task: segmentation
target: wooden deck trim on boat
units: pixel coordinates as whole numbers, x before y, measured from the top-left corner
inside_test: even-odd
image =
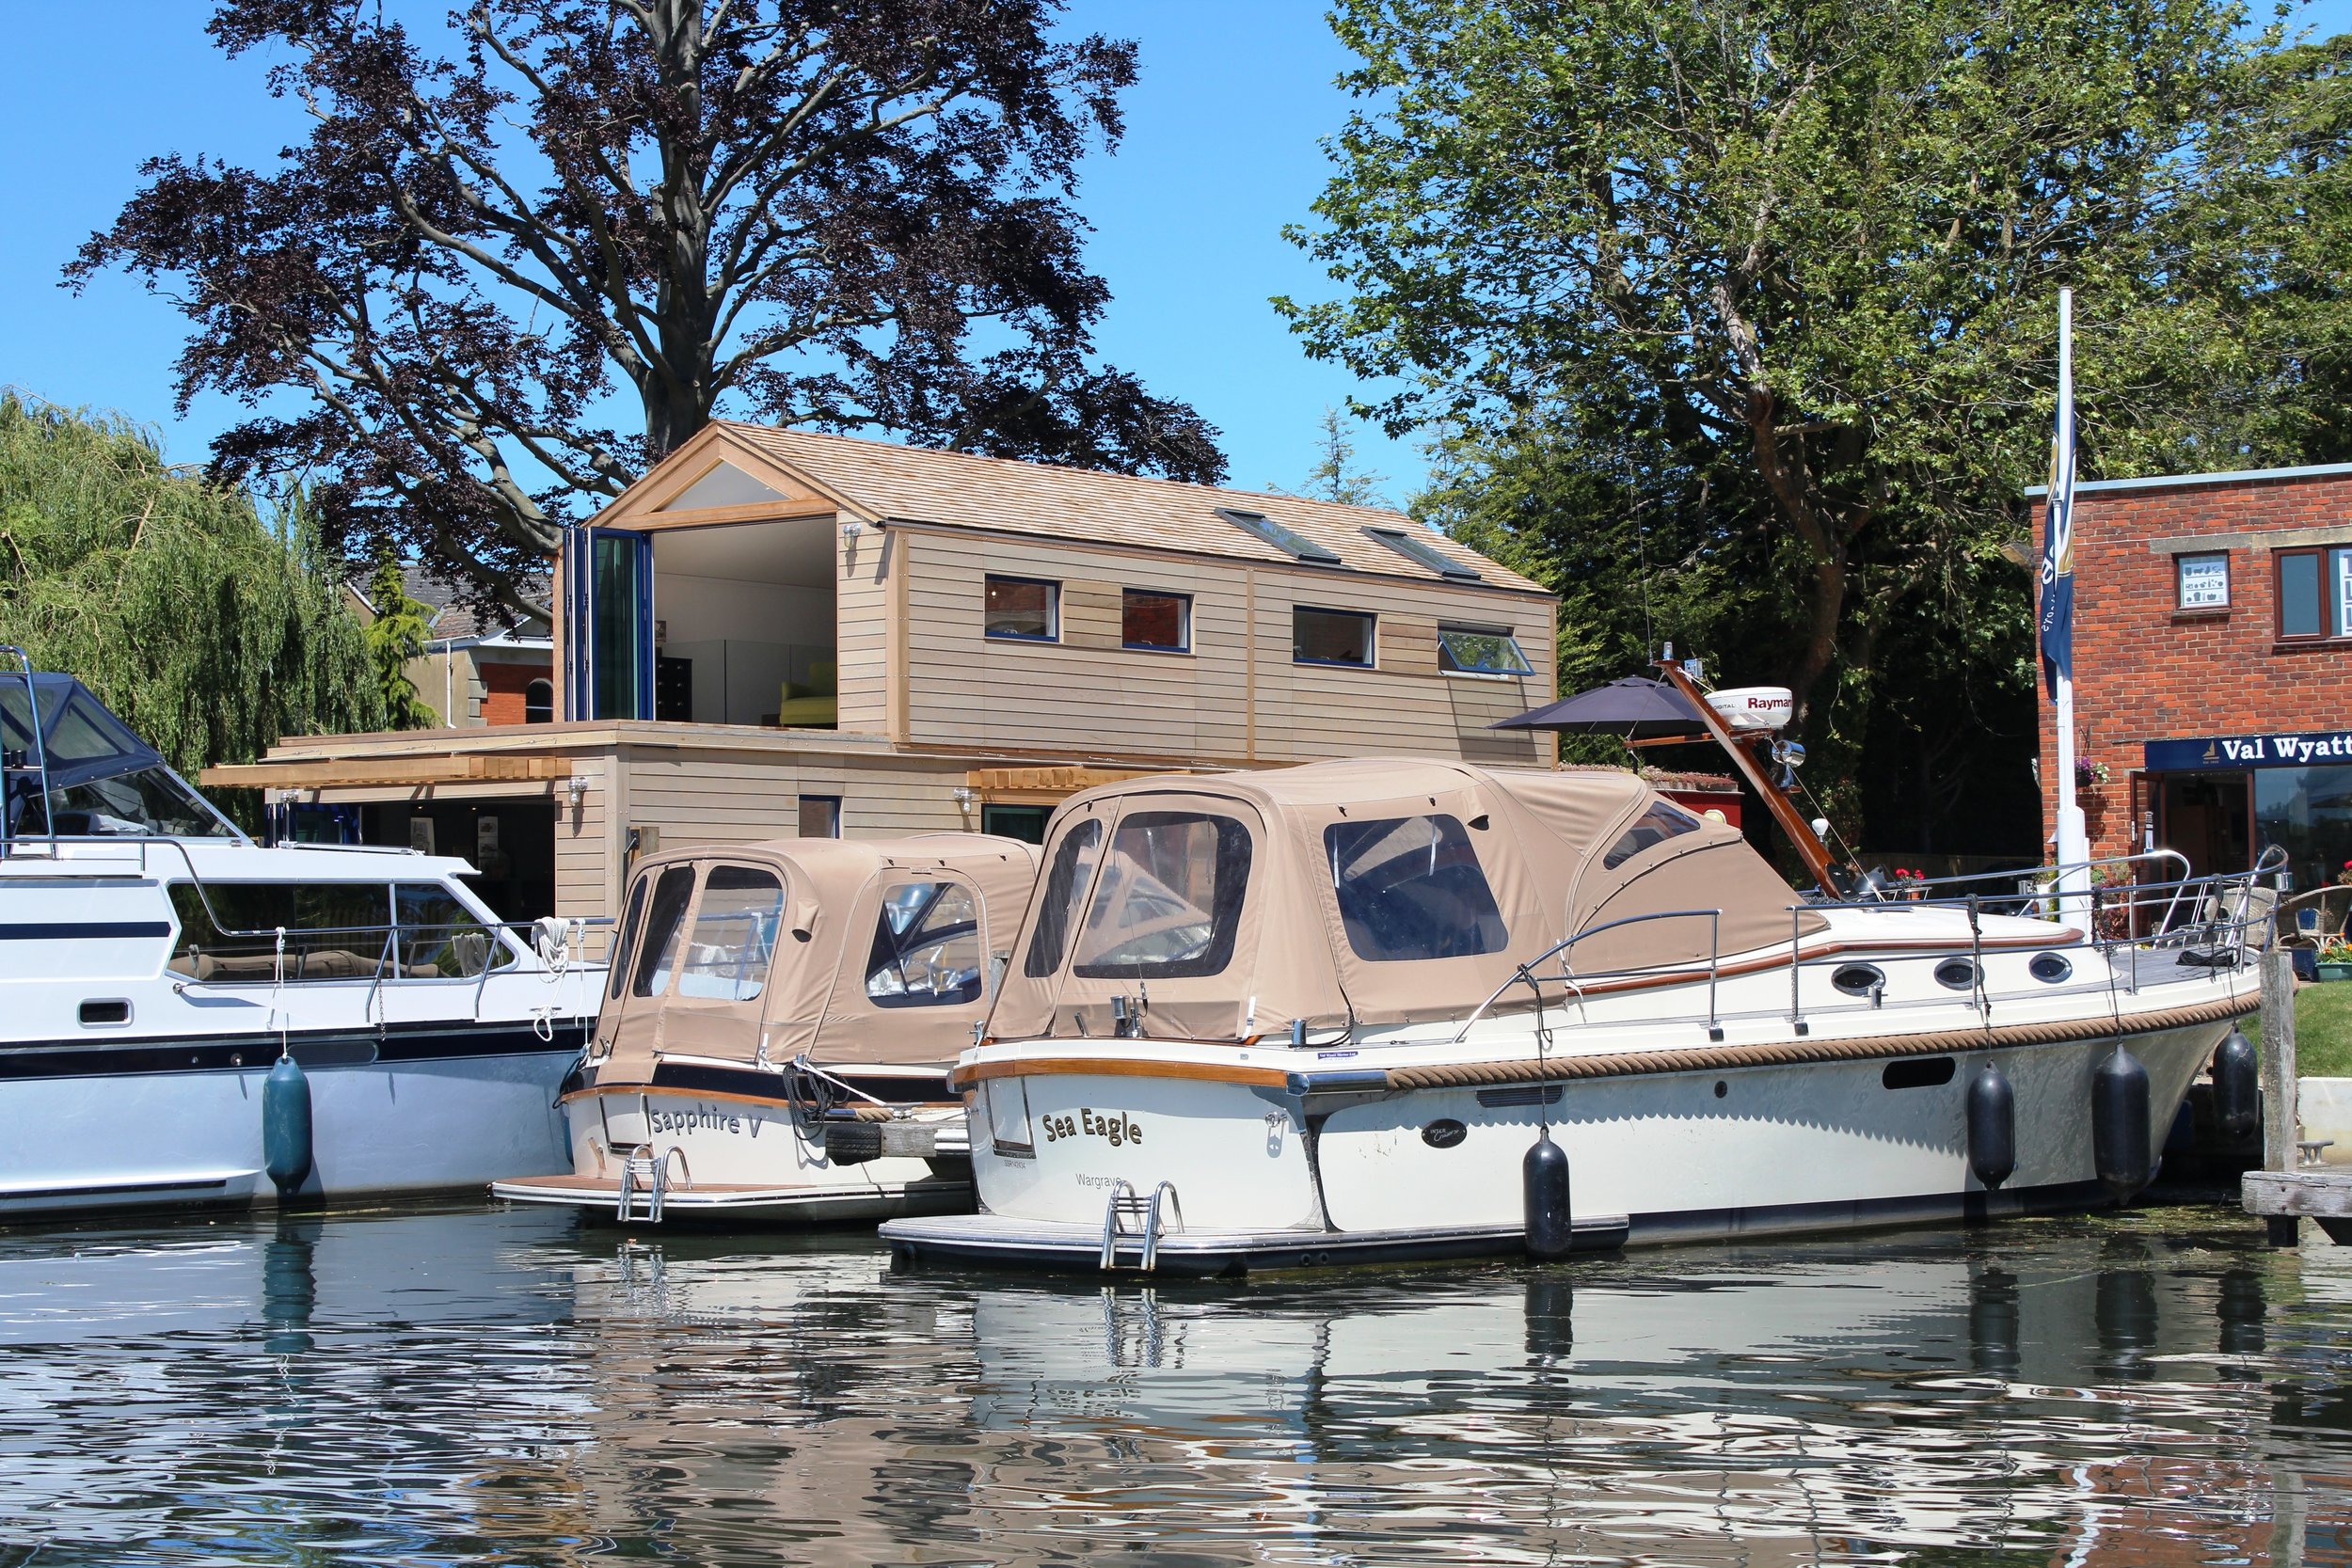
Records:
[[[1215,1063],[1145,1058],[1094,1057],[1066,1057],[1058,1058],[1018,1058],[960,1066],[950,1076],[950,1086],[960,1089],[985,1079],[1041,1075],[1073,1075],[1159,1078],[1283,1086],[1291,1074],[1285,1069]]]
[[[2260,998],[2250,995],[2119,1019],[2114,1016],[1905,1035],[1833,1038],[1552,1057],[1548,1059],[1434,1065],[1384,1069],[1390,1089],[1484,1086],[1506,1084],[1812,1064],[1844,1060],[1966,1053],[2107,1037],[2123,1038],[2235,1019],[2257,1008]]]

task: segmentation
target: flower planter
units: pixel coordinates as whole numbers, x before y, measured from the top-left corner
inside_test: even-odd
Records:
[[[2322,981],[2352,980],[2352,961],[2339,962],[2321,962],[2315,965],[2317,978]]]

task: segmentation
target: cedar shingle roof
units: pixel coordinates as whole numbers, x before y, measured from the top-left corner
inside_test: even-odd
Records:
[[[810,432],[723,421],[731,434],[812,481],[870,519],[961,527],[1293,564],[1296,559],[1216,515],[1219,507],[1261,514],[1338,556],[1347,570],[1427,581],[1441,580],[1438,574],[1365,534],[1366,528],[1397,530],[1478,572],[1484,586],[1548,593],[1534,582],[1399,513],[1276,494],[1254,493],[1042,464],[915,448]]]

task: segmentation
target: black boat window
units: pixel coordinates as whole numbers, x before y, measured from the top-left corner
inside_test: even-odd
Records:
[[[707,871],[677,986],[680,997],[736,1002],[755,1000],[763,990],[780,930],[784,900],[783,882],[771,872],[761,868],[722,863]]]
[[[616,1000],[620,995],[628,974],[628,960],[631,941],[636,936],[643,912],[648,885],[653,879],[649,876],[641,876],[634,879],[624,917],[616,932],[609,957],[610,970],[608,996]]]
[[[1132,812],[1119,820],[1077,942],[1071,973],[1080,977],[1153,979],[1208,976],[1220,973],[1232,958],[1251,858],[1249,830],[1235,819],[1193,811]]]
[[[2072,976],[2072,962],[2061,955],[2045,952],[2033,957],[2028,965],[2028,972],[2036,980],[2050,984],[2061,983]]]
[[[655,996],[666,990],[675,964],[684,916],[692,888],[694,875],[690,865],[671,865],[662,870],[653,891],[644,931],[639,942],[631,990],[636,996]]]
[[[983,964],[977,904],[971,888],[953,880],[901,882],[885,889],[865,977],[866,994],[876,1006],[885,1007],[963,1005],[979,1001],[983,990]]]
[[[515,953],[448,889],[440,884],[398,884],[395,895],[400,966],[396,977],[416,978],[451,977],[476,978],[489,969],[503,969],[515,962]]]
[[[1349,944],[1359,957],[1371,961],[1397,961],[1471,956],[1500,951],[1508,940],[1504,922],[1462,822],[1450,814],[1335,823],[1325,829],[1325,847]]]
[[[1059,840],[1038,905],[1038,917],[1024,965],[1024,974],[1034,979],[1051,975],[1059,969],[1082,903],[1090,889],[1103,831],[1099,820],[1089,819],[1074,825]]]
[[[1604,868],[1613,869],[1636,855],[1670,838],[1694,831],[1701,825],[1701,818],[1662,800],[1654,802],[1615,843],[1603,858]]]
[[[181,929],[168,965],[174,973],[216,983],[273,983],[281,976],[287,982],[374,977],[385,956],[390,925],[389,890],[386,884],[327,882],[275,883],[176,882],[168,892]],[[276,929],[285,929],[282,973]]]

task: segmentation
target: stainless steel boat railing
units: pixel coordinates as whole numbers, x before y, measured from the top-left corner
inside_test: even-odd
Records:
[[[1990,1021],[1996,1000],[1987,982],[1984,917],[2024,911],[2056,920],[2063,906],[2037,886],[2017,890],[2012,872],[1906,882],[1898,895],[1793,903],[1788,961],[1790,992],[1785,1015],[1795,1034],[1807,1034],[1813,1018],[1856,1010],[1896,1010],[1949,1006],[1949,997],[1889,998],[1886,972],[1925,970],[1948,990],[1965,990],[1978,1015]],[[2148,956],[2175,953],[2174,967],[2214,975],[2244,965],[2250,951],[2267,944],[2271,912],[2262,882],[2280,870],[2284,857],[2272,850],[2249,871],[2095,886],[2086,895],[2064,895],[2087,905],[2081,944],[2102,955],[2101,974],[2072,985],[2073,965],[2042,995],[2111,991],[2139,994]],[[1720,1041],[1725,1018],[1765,1016],[1753,1010],[1729,1015],[1722,1011],[1721,910],[1681,910],[1627,917],[1578,931],[1522,963],[1475,1008],[1452,1038],[1458,1044],[1517,988],[1529,988],[1529,1004],[1539,1010],[1554,1003],[1544,988],[1558,987],[1557,1001],[1585,1003],[1592,992],[1621,988],[1627,982],[1707,978],[1705,1029],[1709,1041]],[[1957,910],[1967,914],[1967,941],[1927,943],[1912,953],[1870,953],[1867,962],[1845,951],[1806,954],[1804,917],[1826,910],[1886,911],[1891,908]],[[1618,968],[1578,972],[1569,958],[1577,944],[1611,931],[1657,922],[1708,920],[1708,953]],[[1867,972],[1833,990],[1851,1003],[1829,1002],[1805,983],[1806,973],[1832,967]],[[2175,851],[2159,850],[2093,862],[2090,865],[2186,865]],[[1703,1021],[1695,1011],[1640,1020],[1645,1025],[1683,1026]],[[2005,896],[1991,896],[1979,887],[1953,895],[1930,891],[1989,881],[2008,884]],[[1966,978],[1938,973],[1958,958],[1966,960]],[[2055,942],[2038,951],[2064,954],[2073,943]],[[1559,971],[1543,971],[1557,957]]]

